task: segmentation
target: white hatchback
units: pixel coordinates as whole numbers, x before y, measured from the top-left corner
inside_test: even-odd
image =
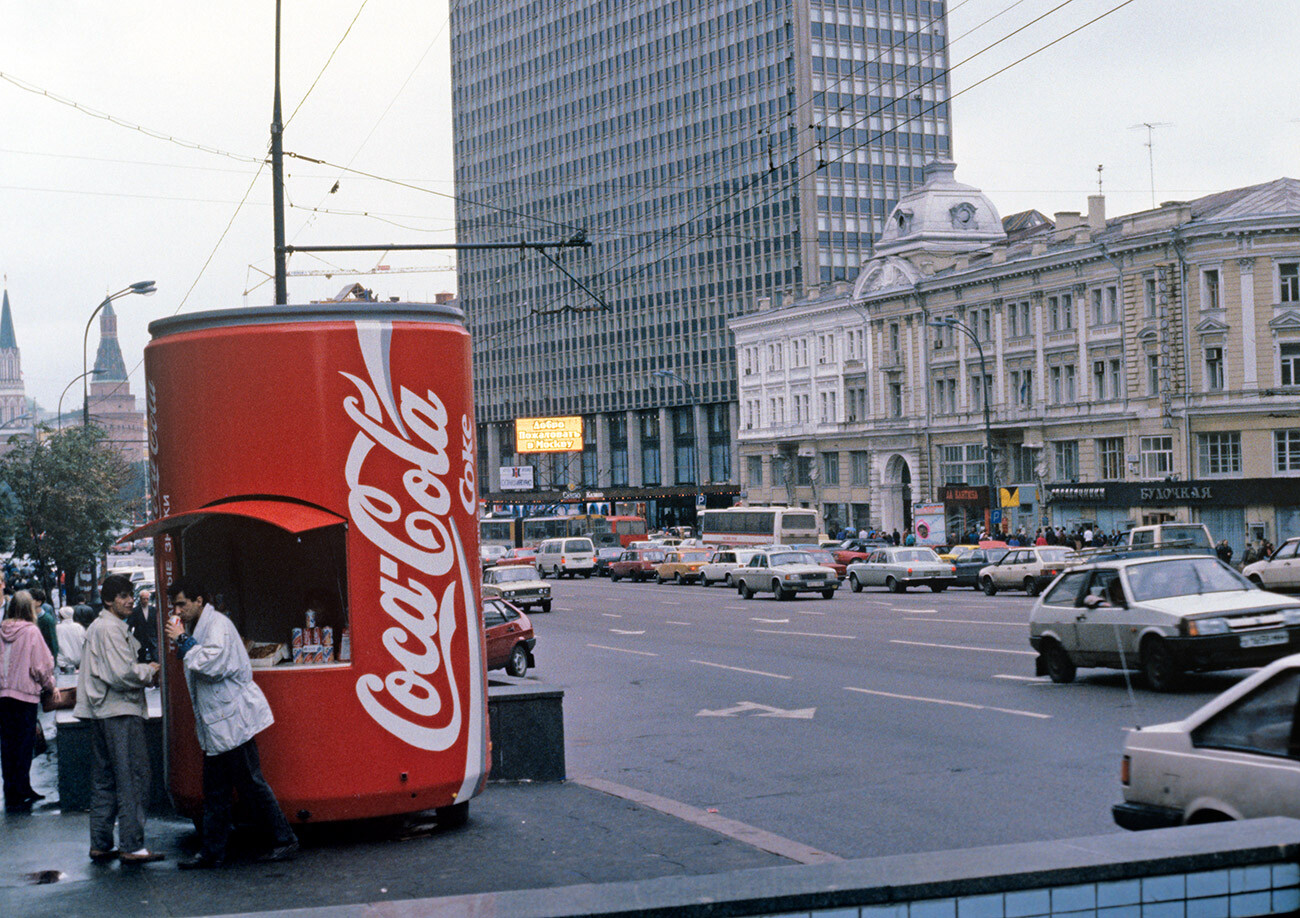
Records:
[[[731,571],[747,565],[755,550],[722,548],[715,551],[710,561],[701,568],[701,584],[706,587],[715,583],[722,583],[727,587],[732,587]]]

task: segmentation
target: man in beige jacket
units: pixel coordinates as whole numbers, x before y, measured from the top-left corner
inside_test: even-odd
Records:
[[[159,663],[137,664],[140,646],[125,623],[133,607],[133,588],[128,576],[110,574],[100,587],[104,608],[88,630],[83,648],[74,716],[92,721],[93,785],[90,816],[91,860],[102,864],[118,858],[124,863],[144,863],[163,859],[163,855],[147,850],[144,840],[145,811],[150,793],[151,775],[144,725],[147,714],[144,689],[156,682]],[[120,850],[114,846],[115,823],[120,837]]]

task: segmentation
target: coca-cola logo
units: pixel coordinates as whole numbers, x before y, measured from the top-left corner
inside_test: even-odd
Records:
[[[445,751],[457,741],[468,716],[471,735],[478,720],[477,710],[462,711],[459,684],[469,679],[473,707],[479,645],[476,635],[469,635],[471,672],[455,673],[451,648],[459,624],[472,625],[476,617],[468,613],[475,594],[466,552],[453,517],[453,498],[473,509],[473,454],[472,423],[465,417],[452,429],[443,401],[431,389],[420,393],[401,386],[394,399],[389,357],[391,326],[358,322],[358,334],[368,378],[342,373],[358,390],[342,402],[345,413],[358,427],[345,461],[349,516],[360,533],[379,550],[379,606],[394,624],[383,631],[381,643],[396,667],[385,675],[365,673],[356,682],[356,693],[364,709],[382,728],[419,749]],[[463,466],[454,470],[449,453],[449,428],[462,434],[456,452]]]

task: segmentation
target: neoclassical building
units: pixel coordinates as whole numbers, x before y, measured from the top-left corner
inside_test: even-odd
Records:
[[[1241,550],[1247,535],[1277,540],[1300,533],[1300,183],[1286,178],[1108,219],[1102,195],[1089,196],[1087,212],[1025,213],[1002,219],[986,195],[955,180],[951,162],[927,165],[925,185],[898,200],[874,253],[853,283],[818,289],[784,307],[761,301],[759,311],[730,321],[736,339],[742,484],[750,503],[796,503],[821,508],[830,529],[843,525],[909,529],[918,504],[941,505],[948,531],[985,522],[998,511],[1009,529],[1090,522],[1107,529],[1170,519],[1202,521]],[[991,442],[995,491],[990,499],[985,443]]]

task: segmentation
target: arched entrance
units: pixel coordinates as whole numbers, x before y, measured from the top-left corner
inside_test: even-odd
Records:
[[[912,479],[909,462],[902,456],[895,453],[886,463],[882,491],[881,523],[883,531],[890,532],[896,529],[902,534],[910,532],[913,524],[912,511]]]

